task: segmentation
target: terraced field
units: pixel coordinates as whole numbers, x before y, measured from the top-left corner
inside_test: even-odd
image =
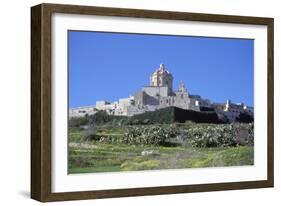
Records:
[[[224,147],[194,147],[184,139],[171,146],[159,145],[133,144],[125,144],[117,139],[124,137],[126,130],[129,128],[123,127],[113,128],[104,126],[95,129],[95,135],[91,135],[90,131],[73,128],[69,130],[69,156],[68,161],[70,174],[79,173],[106,172],[129,171],[144,170],[167,169],[193,168],[212,167],[236,166],[247,165],[253,165],[254,155],[253,145],[238,145],[234,147],[222,146]],[[184,125],[180,125],[181,129],[187,127]],[[112,142],[108,141],[108,139],[115,140]]]

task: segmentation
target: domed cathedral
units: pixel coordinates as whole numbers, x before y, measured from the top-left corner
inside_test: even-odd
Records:
[[[135,106],[139,108],[143,108],[147,107],[156,109],[163,108],[171,106],[180,107],[178,108],[186,109],[199,110],[199,106],[194,99],[191,99],[183,82],[180,83],[178,90],[173,91],[173,77],[171,73],[165,68],[164,64],[160,64],[160,66],[150,77],[150,86],[144,86],[141,91],[136,92],[134,95]]]
[[[190,94],[181,80],[178,89],[173,90],[173,75],[165,68],[164,64],[160,64],[160,67],[154,71],[150,77],[150,83],[148,86],[144,86],[138,91],[136,91],[134,95],[127,98],[122,98],[117,101],[111,103],[103,100],[101,101],[97,101],[95,106],[91,106],[75,108],[70,108],[70,117],[78,117],[83,116],[86,114],[91,115],[100,110],[104,110],[111,115],[133,116],[133,115],[168,107],[177,107],[182,109],[198,111],[204,110],[205,108],[214,109],[219,115],[225,115],[228,120],[232,123],[240,114],[240,112],[246,112],[253,117],[253,107],[245,107],[244,104],[234,104],[227,100],[227,104],[221,103],[212,103],[206,99],[202,99],[200,95]]]
[[[173,77],[171,73],[166,69],[164,64],[160,64],[160,67],[151,75],[150,80],[150,86],[163,87],[168,87],[168,93],[171,94],[172,94],[173,88]]]

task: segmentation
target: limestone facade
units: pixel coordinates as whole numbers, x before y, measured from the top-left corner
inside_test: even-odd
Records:
[[[115,102],[101,101],[97,101],[95,106],[72,108],[69,111],[69,117],[76,117],[83,116],[86,114],[90,115],[100,110],[105,110],[109,115],[126,116],[131,116],[149,111],[154,111],[163,108],[172,106],[188,110],[200,111],[202,107],[212,108],[219,114],[224,114],[230,121],[234,121],[236,117],[238,117],[241,112],[245,111],[252,115],[253,115],[253,107],[247,107],[243,104],[234,104],[229,100],[224,104],[212,103],[208,100],[200,97],[202,96],[189,94],[183,82],[181,81],[177,90],[173,91],[173,76],[167,69],[164,64],[160,64],[159,68],[155,70],[150,77],[150,85],[142,87],[142,90],[136,91],[134,95],[127,98],[122,98]]]

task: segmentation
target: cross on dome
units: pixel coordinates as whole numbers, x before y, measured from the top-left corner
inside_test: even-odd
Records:
[[[160,65],[160,70],[164,70],[165,68],[164,64],[162,62]]]

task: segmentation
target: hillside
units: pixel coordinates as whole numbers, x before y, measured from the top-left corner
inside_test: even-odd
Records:
[[[183,123],[187,121],[190,121],[198,123],[224,123],[223,121],[218,118],[217,114],[213,111],[207,111],[199,112],[191,110],[186,110],[176,107],[168,107],[166,108],[160,109],[155,111],[149,112],[144,113],[135,115],[130,118],[132,121],[135,120],[142,122],[146,120],[149,120],[154,123],[171,123],[176,122]]]
[[[207,110],[199,112],[191,110],[186,110],[176,107],[169,107],[161,109],[155,111],[147,112],[129,117],[125,116],[117,116],[109,115],[104,111],[100,111],[93,115],[83,117],[75,118],[71,118],[69,121],[69,127],[78,127],[82,125],[99,125],[110,124],[114,126],[127,125],[134,125],[155,124],[153,123],[162,124],[168,124],[177,122],[182,123],[189,121],[197,123],[215,123],[213,124],[229,123],[225,116],[219,115],[214,111],[210,110]],[[246,113],[241,113],[239,117],[235,122],[246,123],[251,123],[254,119]]]

